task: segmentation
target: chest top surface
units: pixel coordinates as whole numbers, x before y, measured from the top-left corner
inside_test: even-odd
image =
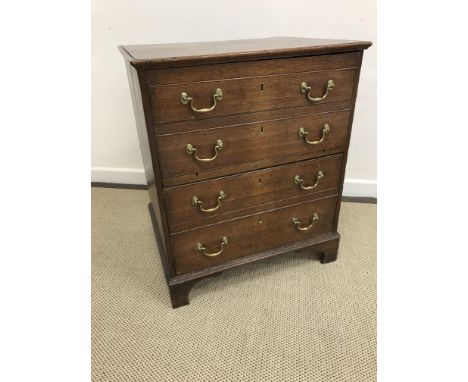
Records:
[[[340,40],[290,37],[274,37],[267,38],[221,41],[139,45],[128,45],[119,47],[134,67],[143,67],[155,65],[180,64],[199,62],[206,63],[224,61],[239,61],[270,58],[293,57],[321,54],[349,52],[366,49],[373,43],[366,41]]]

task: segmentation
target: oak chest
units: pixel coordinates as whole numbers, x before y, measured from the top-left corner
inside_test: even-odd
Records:
[[[123,46],[119,48],[125,58],[150,198],[149,208],[173,307],[187,305],[190,288],[202,278],[218,275],[223,270],[298,249],[308,248],[320,251],[322,264],[336,260],[340,237],[337,228],[344,174],[363,52],[371,42],[279,37],[274,38],[203,43]]]

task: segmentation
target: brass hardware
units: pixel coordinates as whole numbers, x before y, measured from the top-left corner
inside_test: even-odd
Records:
[[[297,174],[294,178],[294,183],[304,190],[310,190],[316,188],[321,180],[325,177],[325,175],[323,171],[319,171],[317,174],[315,183],[313,185],[309,186],[304,186],[304,180],[298,175]]]
[[[223,236],[222,239],[221,244],[221,248],[218,252],[212,253],[207,253],[206,251],[206,247],[201,243],[197,243],[195,249],[199,251],[199,252],[203,252],[204,255],[208,257],[214,257],[219,255],[223,252],[224,248],[224,246],[227,246],[228,242],[228,240],[226,236]]]
[[[192,201],[192,205],[196,207],[198,205],[201,211],[206,213],[210,213],[216,211],[221,205],[221,201],[226,198],[226,194],[221,190],[218,195],[217,200],[217,204],[215,207],[211,208],[204,209],[202,206],[203,202],[196,196],[193,196]]]
[[[218,154],[218,152],[222,150],[223,146],[223,141],[219,139],[218,139],[214,148],[215,154],[213,157],[209,158],[198,158],[197,153],[198,149],[189,144],[186,145],[186,151],[188,155],[192,155],[193,154],[195,159],[201,162],[210,162],[217,158]]]
[[[193,98],[186,93],[187,92],[182,92],[180,96],[180,100],[182,104],[186,105],[190,103],[190,106],[193,111],[200,113],[204,113],[209,112],[215,109],[218,100],[222,100],[223,96],[223,90],[219,88],[218,87],[213,95],[213,104],[211,107],[207,108],[198,109],[193,106]]]
[[[300,89],[302,93],[307,95],[307,97],[311,102],[315,103],[319,103],[325,99],[328,95],[330,90],[331,91],[335,89],[335,84],[333,80],[332,79],[328,79],[325,93],[321,96],[322,97],[314,98],[310,96],[311,87],[305,82],[302,83]]]
[[[330,131],[330,127],[328,124],[324,124],[321,131],[321,139],[316,141],[309,141],[307,138],[309,134],[303,127],[300,127],[299,132],[299,136],[304,139],[307,144],[314,145],[319,144],[323,142],[327,133]]]
[[[307,231],[311,229],[315,223],[315,222],[319,220],[319,215],[316,213],[315,212],[310,220],[309,225],[306,227],[301,227],[301,223],[300,223],[299,219],[295,218],[292,219],[292,222],[295,226],[297,230],[302,231]]]

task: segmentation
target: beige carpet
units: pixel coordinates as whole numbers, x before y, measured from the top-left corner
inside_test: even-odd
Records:
[[[339,232],[343,235],[337,262],[325,265],[319,264],[318,257],[302,253],[281,256],[226,272],[217,278],[203,280],[192,289],[190,305],[175,310],[171,308],[147,208],[148,199],[146,191],[92,188],[92,381],[188,381],[347,381],[376,381],[376,206],[371,204],[342,203]]]

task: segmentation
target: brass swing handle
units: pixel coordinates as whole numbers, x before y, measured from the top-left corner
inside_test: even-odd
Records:
[[[308,130],[307,132],[303,127],[300,127],[299,132],[299,136],[304,139],[307,144],[314,145],[322,143],[324,141],[325,137],[330,131],[330,127],[328,124],[324,124],[324,125],[321,130],[321,136],[320,140],[313,141],[309,141],[307,138],[309,134]]]
[[[217,200],[217,205],[214,207],[205,209],[202,207],[203,203],[197,196],[193,196],[192,201],[192,205],[196,207],[197,206],[199,206],[199,208],[202,212],[209,213],[216,211],[221,205],[221,201],[226,198],[226,194],[221,190],[218,195]]]
[[[199,113],[205,113],[214,110],[217,104],[217,100],[222,100],[223,96],[223,91],[219,88],[218,87],[213,95],[213,104],[211,107],[207,108],[198,109],[193,106],[193,99],[192,97],[187,94],[189,93],[183,92],[181,93],[180,98],[181,103],[185,105],[190,104],[191,109],[196,112]]]
[[[206,251],[206,247],[201,243],[197,243],[196,248],[197,251],[202,252],[203,252],[204,255],[208,257],[214,257],[219,255],[223,252],[224,248],[224,246],[227,246],[228,242],[228,240],[226,236],[223,236],[222,239],[221,244],[221,248],[218,252],[212,253],[207,253]]]
[[[323,171],[319,171],[317,174],[315,183],[313,185],[309,186],[304,186],[304,179],[303,179],[298,175],[297,174],[294,178],[294,183],[304,190],[310,190],[316,188],[321,180],[325,177],[325,175]]]
[[[301,92],[306,95],[309,100],[314,103],[319,103],[325,99],[328,95],[330,91],[334,90],[335,86],[335,84],[333,80],[332,79],[328,79],[325,93],[321,96],[322,97],[314,98],[310,96],[311,87],[309,86],[308,86],[307,82],[303,82],[301,85]]]
[[[218,155],[218,152],[222,150],[223,146],[223,141],[219,139],[218,139],[215,146],[214,147],[215,154],[213,157],[209,158],[198,158],[197,153],[198,149],[191,145],[192,144],[187,144],[186,147],[186,151],[188,155],[194,155],[195,159],[201,162],[210,162],[216,159]]]
[[[300,223],[299,219],[295,218],[292,219],[292,222],[295,226],[297,230],[302,231],[308,231],[312,228],[315,223],[315,222],[319,220],[319,215],[316,213],[315,212],[310,220],[309,225],[305,227],[301,227],[301,223]]]

